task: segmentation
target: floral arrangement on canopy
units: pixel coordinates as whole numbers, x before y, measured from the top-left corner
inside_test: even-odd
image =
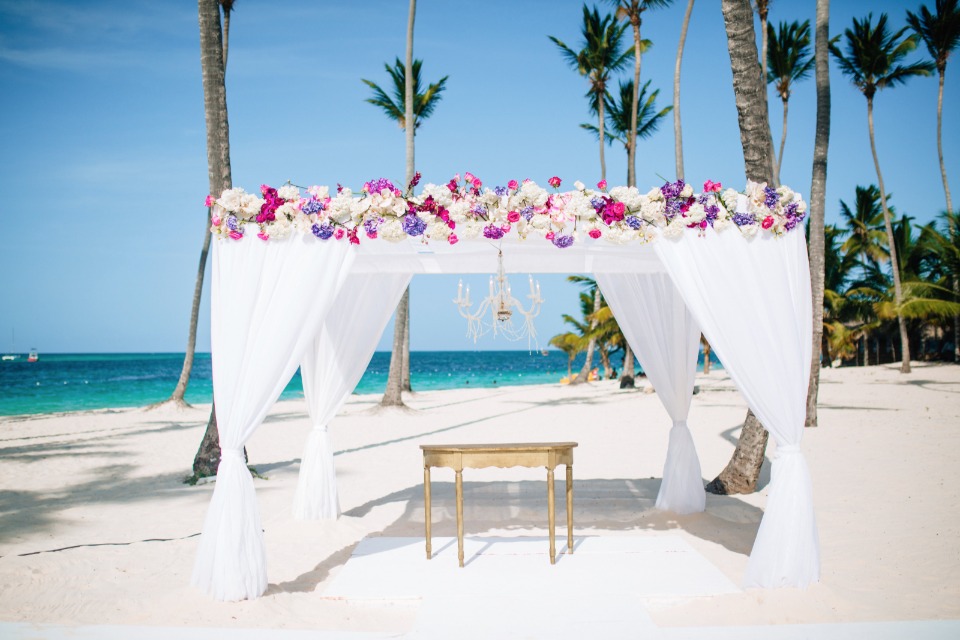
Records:
[[[603,180],[592,190],[575,181],[573,191],[560,192],[561,178],[554,176],[548,181],[553,193],[530,180],[510,180],[507,185],[484,189],[482,181],[468,171],[461,180],[459,173],[444,185],[426,184],[419,195],[412,195],[421,178],[418,172],[404,193],[389,180],[383,178],[365,183],[360,194],[339,185],[333,195],[327,186],[298,187],[289,183],[276,189],[262,184],[260,197],[238,188],[225,190],[218,199],[208,195],[206,205],[211,208],[212,232],[221,238],[240,239],[251,227],[263,241],[282,238],[296,232],[312,234],[321,240],[344,239],[359,245],[361,237],[399,242],[411,237],[454,244],[463,239],[483,237],[494,241],[515,233],[521,240],[535,234],[564,249],[584,236],[616,243],[647,242],[661,234],[671,238],[691,229],[703,235],[709,229],[735,228],[748,237],[763,231],[778,235],[795,229],[806,216],[806,205],[798,194],[785,186],[773,188],[764,183],[749,182],[742,193],[708,180],[698,195],[685,181],[668,182],[643,194],[635,187],[608,187]]]

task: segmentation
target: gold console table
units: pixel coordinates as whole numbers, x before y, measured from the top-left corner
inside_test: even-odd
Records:
[[[458,445],[421,445],[424,461],[425,530],[427,559],[432,558],[431,537],[431,494],[430,467],[452,468],[456,475],[456,504],[459,566],[464,567],[463,532],[463,501],[462,472],[464,468],[509,467],[517,466],[528,467],[547,467],[548,516],[551,565],[555,563],[555,503],[554,470],[557,465],[566,465],[566,490],[567,544],[569,552],[573,554],[573,503],[573,450],[578,444],[574,442],[550,443],[488,444]]]

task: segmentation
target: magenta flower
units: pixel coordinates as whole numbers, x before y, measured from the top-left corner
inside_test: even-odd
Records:
[[[552,176],[548,181],[548,182],[551,186],[555,188],[559,188],[562,182],[560,178],[556,176]]]
[[[269,240],[269,236],[265,233],[261,231],[257,235],[257,237],[263,241],[267,241]]]
[[[232,231],[228,234],[231,239],[238,240],[242,238],[243,234],[238,231]]]
[[[545,238],[552,241],[554,239],[555,235],[555,233],[551,231],[545,234]]]
[[[602,180],[597,183],[597,188],[601,190],[605,190],[607,187],[607,182],[606,180]]]
[[[510,180],[508,183],[508,188],[511,190],[517,190],[519,186],[517,181],[515,180]]]
[[[595,229],[590,230],[588,235],[593,239],[597,239],[601,237],[601,232],[599,229],[593,228]]]
[[[458,242],[458,238],[455,234],[451,233],[448,237],[448,243],[451,245],[455,244]]]
[[[761,225],[764,230],[768,229],[774,224],[774,220],[772,216],[768,216],[763,219]]]
[[[210,207],[212,207],[215,203],[215,199],[212,195],[208,195],[206,198],[205,202],[205,206],[209,208]]]
[[[338,240],[342,239],[344,235],[344,231],[342,228],[338,228],[335,232],[335,238]]]
[[[704,192],[718,192],[721,190],[722,186],[720,182],[714,182],[707,180],[704,184],[703,188]]]
[[[513,223],[519,222],[520,216],[519,212],[515,211],[510,211],[507,216],[508,222]]]

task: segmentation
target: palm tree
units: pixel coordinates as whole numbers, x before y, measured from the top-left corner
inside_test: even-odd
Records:
[[[629,158],[631,146],[636,144],[636,138],[646,139],[656,132],[665,116],[672,110],[672,105],[656,111],[656,101],[660,89],[654,91],[647,96],[650,81],[646,82],[638,94],[634,91],[633,80],[619,83],[619,100],[608,94],[605,98],[607,119],[610,135],[607,140],[610,145],[615,140],[621,142],[626,150]],[[581,127],[594,133],[599,139],[599,130],[595,124],[582,123]],[[637,110],[633,109],[633,100],[635,95],[639,95],[642,107]],[[637,127],[631,136],[630,128],[635,115]],[[631,179],[628,174],[628,184]]]
[[[202,79],[204,94],[204,105],[207,136],[207,151],[210,194],[219,194],[232,186],[225,81],[225,42],[221,28],[221,15],[217,0],[198,0],[201,53]],[[210,212],[208,208],[205,236],[195,288],[188,349],[180,381],[171,400],[175,401],[179,391],[179,402],[183,403],[183,397],[192,367],[199,303],[210,239],[209,224]],[[193,463],[194,477],[215,476],[219,463],[220,451],[215,408],[213,403],[207,427]],[[232,7],[231,3],[223,9],[228,16]]]
[[[767,84],[772,83],[783,103],[783,119],[781,141],[778,155],[774,158],[776,175],[779,176],[782,165],[785,142],[787,134],[787,125],[788,103],[791,93],[792,84],[809,76],[814,67],[814,60],[810,48],[810,33],[809,20],[802,23],[794,22],[788,25],[785,21],[780,23],[777,31],[768,23],[768,36],[769,42],[767,54],[768,61]]]
[[[811,272],[813,345],[810,380],[808,390],[805,426],[813,427],[818,425],[817,406],[821,360],[818,347],[822,342],[825,282],[825,197],[827,173],[827,157],[830,128],[829,41],[829,0],[816,0],[815,46],[814,55],[817,104],[808,229],[808,253]]]
[[[772,182],[772,151],[766,94],[757,46],[750,0],[722,0],[721,4],[732,70],[735,99],[747,179],[759,182]],[[754,414],[748,409],[738,443],[731,459],[723,471],[705,487],[708,492],[721,494],[747,493],[755,490],[764,456],[768,434]]]
[[[938,154],[948,213],[953,211],[951,198],[943,156],[942,135],[942,108],[945,71],[948,57],[960,42],[960,10],[957,5],[957,0],[935,0],[936,15],[931,14],[925,5],[921,5],[919,15],[907,11],[907,23],[924,43],[937,68],[939,79],[937,110],[937,136]]]
[[[941,212],[939,223],[941,227],[932,244],[934,250],[939,259],[946,283],[950,287],[952,294],[951,299],[956,302],[960,302],[960,258],[960,213],[949,211]],[[960,363],[960,315],[954,315],[953,323],[954,362]]]
[[[640,85],[641,57],[649,45],[649,41],[642,41],[640,33],[643,12],[650,9],[664,8],[670,5],[673,0],[609,0],[616,8],[615,14],[618,19],[628,21],[632,26],[634,38],[634,76],[632,86],[634,90],[632,97],[629,103],[635,106],[640,104],[641,100],[637,91]],[[627,186],[636,186],[635,166],[636,150],[636,134],[639,124],[639,113],[635,107],[630,116],[630,122],[626,129],[629,133],[627,150],[628,154],[628,171]]]
[[[589,381],[589,373],[592,369],[592,362],[597,343],[597,337],[596,332],[598,324],[597,313],[603,305],[602,295],[595,279],[577,275],[572,275],[567,278],[570,282],[578,283],[588,291],[580,294],[580,298],[584,322],[577,321],[567,314],[563,316],[564,320],[576,328],[586,342],[586,354],[584,364],[577,376],[571,383],[576,384]]]
[[[867,187],[856,186],[854,208],[850,208],[844,200],[840,201],[840,217],[849,230],[850,235],[840,248],[843,253],[857,256],[864,263],[872,262],[877,263],[888,258],[888,253],[884,248],[888,240],[881,226],[883,222],[883,213],[880,203],[880,191],[874,184]],[[888,201],[892,194],[887,194]]]
[[[618,25],[612,15],[605,15],[601,18],[596,7],[591,12],[585,4],[583,10],[583,24],[581,28],[583,38],[582,49],[577,53],[554,36],[548,36],[559,48],[563,56],[571,66],[588,79],[590,87],[586,95],[590,103],[591,113],[597,113],[600,144],[600,157],[601,179],[606,180],[606,168],[604,155],[605,137],[605,98],[611,74],[622,69],[634,54],[634,49],[621,50],[626,25]]]
[[[676,172],[676,178],[684,180],[684,168],[682,148],[682,135],[680,111],[680,88],[681,66],[686,36],[694,3],[694,0],[688,0],[682,24],[675,64],[674,77],[673,109],[674,117],[675,150]]]
[[[873,119],[873,101],[877,90],[905,83],[912,76],[929,76],[934,65],[925,61],[908,64],[900,64],[901,60],[917,46],[918,35],[904,37],[907,27],[892,34],[887,30],[887,14],[881,14],[875,29],[872,23],[872,13],[862,20],[854,19],[853,28],[844,31],[847,49],[846,55],[832,42],[830,48],[842,71],[863,94],[867,101],[867,114],[870,142],[880,193],[890,251],[890,260],[897,308],[901,307],[903,298],[900,273],[896,253],[890,212],[887,208],[884,185],[876,149]],[[910,354],[908,333],[905,320],[901,314],[899,320],[902,358],[901,373],[910,373]]]
[[[567,378],[569,381],[572,377],[572,364],[577,355],[583,351],[584,346],[581,337],[575,333],[570,332],[556,335],[550,338],[549,344],[564,352],[568,357],[568,371]]]
[[[373,96],[365,101],[378,107],[405,131],[407,142],[407,185],[411,184],[415,173],[413,143],[415,132],[434,111],[446,87],[448,75],[422,89],[421,74],[422,60],[409,60],[411,73],[406,73],[407,65],[397,58],[392,68],[387,62],[384,66],[392,81],[392,97],[380,86],[369,80],[361,79],[373,92]],[[405,379],[409,384],[409,286],[398,304],[395,320],[394,339],[387,384],[384,396],[381,402],[381,406],[403,406],[402,395]],[[408,57],[412,57],[412,30],[415,0],[411,0],[411,11],[408,29]],[[410,87],[411,100],[407,100],[408,83]],[[413,127],[407,127],[406,123],[412,121]]]

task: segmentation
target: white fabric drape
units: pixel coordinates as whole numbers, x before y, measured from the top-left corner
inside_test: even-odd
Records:
[[[211,340],[213,384],[221,452],[216,484],[203,528],[191,582],[218,600],[236,600],[259,597],[267,586],[263,537],[252,478],[244,463],[242,449],[291,378],[314,332],[302,328],[320,326],[341,286],[353,257],[346,242],[319,243],[315,238],[296,234],[286,239],[263,242],[250,231],[241,241],[214,240],[211,295]]]
[[[687,422],[694,385],[699,348],[699,327],[686,307],[678,290],[666,274],[596,273],[595,277],[622,330],[662,403],[673,421],[663,473],[663,479],[656,503],[657,508],[684,514],[704,511],[705,494],[700,464]]]
[[[352,274],[348,276],[318,334],[304,354],[301,365],[304,393],[313,427],[308,437],[302,458],[294,500],[293,512],[296,519],[335,519],[340,515],[333,450],[327,430],[327,426],[359,382],[374,352],[379,339],[411,278],[410,273],[385,273],[381,274]]]
[[[805,241],[800,229],[779,238],[765,235],[747,239],[734,228],[702,237],[687,232],[678,238],[661,238],[653,245],[710,343],[754,413],[777,442],[777,456],[773,465],[767,505],[748,563],[744,584],[748,587],[804,587],[819,580],[819,545],[812,500],[812,486],[809,470],[799,447],[803,434],[812,344],[810,280]]]

